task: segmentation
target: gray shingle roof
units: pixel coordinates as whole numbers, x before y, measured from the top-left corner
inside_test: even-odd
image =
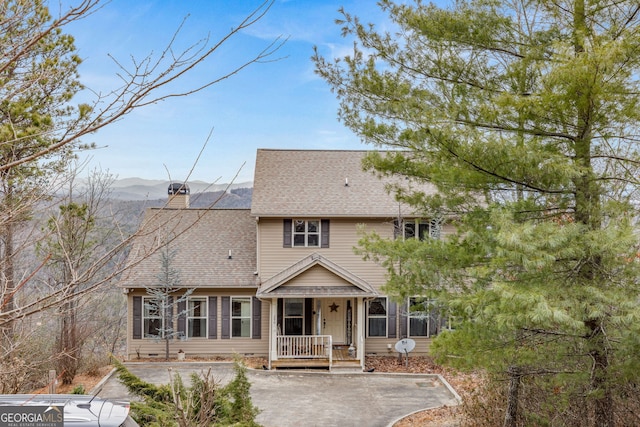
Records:
[[[351,151],[343,150],[286,150],[258,149],[255,170],[251,213],[256,216],[357,217],[392,217],[398,215],[399,205],[392,195],[385,190],[385,182],[370,172],[362,170],[362,160],[368,151],[360,150]],[[411,211],[404,207],[405,214]]]
[[[137,237],[134,239],[128,262],[137,265],[125,274],[119,286],[132,288],[158,284],[157,276],[161,269],[161,260],[160,251],[148,256],[149,252],[159,247],[168,238],[175,236],[168,248],[176,253],[172,267],[179,270],[182,287],[187,288],[218,287],[257,287],[257,277],[253,274],[256,269],[256,224],[248,209],[151,209],[146,211]]]

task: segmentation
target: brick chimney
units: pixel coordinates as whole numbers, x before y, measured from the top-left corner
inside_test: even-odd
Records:
[[[190,207],[190,191],[188,185],[185,183],[171,183],[168,188],[168,195],[169,195],[167,207],[175,209],[184,209]]]

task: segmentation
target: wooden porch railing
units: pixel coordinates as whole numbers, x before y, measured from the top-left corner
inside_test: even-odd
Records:
[[[277,359],[296,358],[318,358],[329,359],[330,363],[332,359],[332,335],[311,335],[295,336],[277,335]]]

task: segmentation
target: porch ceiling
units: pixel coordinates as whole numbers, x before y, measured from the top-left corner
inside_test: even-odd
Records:
[[[348,297],[353,296],[374,297],[380,294],[366,281],[318,253],[313,253],[285,269],[262,283],[257,292],[257,297],[270,297],[285,296],[289,297],[308,296],[343,296]],[[327,286],[305,286],[285,285],[296,277],[316,266],[319,266],[323,268],[344,280],[348,285],[344,286],[327,284]]]

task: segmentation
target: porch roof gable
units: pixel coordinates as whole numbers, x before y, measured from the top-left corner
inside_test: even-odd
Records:
[[[289,297],[312,296],[343,296],[348,297],[352,296],[375,297],[380,294],[366,281],[318,253],[311,254],[273,276],[262,283],[257,292],[257,297],[285,296]],[[321,266],[346,281],[350,285],[344,286],[282,286],[294,278],[315,266]]]

